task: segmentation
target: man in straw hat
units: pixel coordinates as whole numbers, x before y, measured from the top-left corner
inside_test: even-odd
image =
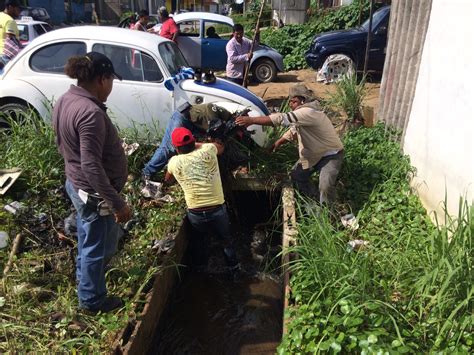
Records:
[[[272,145],[272,151],[276,150],[281,145],[291,141],[298,141],[299,159],[293,167],[290,174],[292,180],[298,190],[305,195],[314,199],[318,199],[321,204],[332,204],[336,197],[336,179],[342,165],[343,157],[343,145],[328,117],[321,110],[318,102],[314,99],[311,91],[303,84],[297,84],[289,89],[289,105],[292,111],[287,113],[275,113],[268,116],[253,117],[241,116],[236,119],[237,124],[247,127],[253,124],[269,126],[283,126],[289,128],[287,132]],[[310,182],[311,175],[316,171],[320,172],[319,181],[319,189]]]

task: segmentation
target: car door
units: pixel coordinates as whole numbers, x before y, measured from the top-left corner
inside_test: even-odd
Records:
[[[379,20],[376,24],[373,31],[372,36],[370,48],[369,61],[368,66],[369,70],[380,72],[383,70],[386,52],[389,17],[390,12],[388,11],[381,12],[381,15],[377,14],[380,19],[376,18],[373,20]]]
[[[203,21],[203,25],[201,35],[202,36],[201,47],[202,68],[217,70],[223,70],[226,68],[227,60],[226,46],[232,35],[233,29],[231,25],[213,21]]]
[[[121,127],[139,126],[144,124],[160,129],[164,128],[174,108],[173,99],[170,93],[164,86],[164,80],[163,71],[152,54],[142,49],[102,43],[94,43],[92,50],[102,53],[111,59],[116,72],[122,76],[123,80],[114,80],[113,90],[107,101],[110,117]]]
[[[177,38],[177,43],[180,50],[184,56],[189,65],[194,68],[201,68],[201,62],[202,58],[201,53],[200,22],[200,20],[188,20],[177,23],[180,32]]]

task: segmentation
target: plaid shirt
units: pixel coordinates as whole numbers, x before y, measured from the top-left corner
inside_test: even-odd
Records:
[[[10,60],[14,58],[19,52],[22,48],[21,45],[15,37],[11,36],[7,36],[7,37],[4,42],[3,55],[6,59]]]

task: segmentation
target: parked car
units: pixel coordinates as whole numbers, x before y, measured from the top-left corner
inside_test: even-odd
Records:
[[[48,23],[50,23],[50,16],[46,9],[41,7],[21,7],[20,17],[26,16],[31,17],[35,20],[38,21],[42,21]]]
[[[202,12],[189,12],[175,15],[173,18],[179,27],[180,31],[180,35],[177,40],[178,46],[189,63],[192,67],[196,67],[217,70],[224,70],[227,62],[227,56],[225,48],[232,35],[234,22],[230,17],[212,13]],[[272,48],[261,43],[255,50],[250,65],[250,71],[257,82],[268,82],[273,81],[276,77],[277,73],[284,70],[282,55]],[[209,37],[209,29],[212,27],[215,31],[213,37]]]
[[[350,29],[328,32],[319,34],[315,36],[309,49],[305,54],[305,58],[308,65],[316,70],[320,69],[325,61],[330,55],[341,54],[350,58],[356,70],[363,70],[369,24],[369,19],[359,27]],[[368,66],[368,70],[382,72],[385,58],[390,11],[390,6],[385,6],[373,13],[372,34]]]
[[[125,127],[157,124],[164,129],[173,111],[186,102],[193,104],[216,102],[224,102],[233,107],[238,105],[252,109],[251,115],[268,115],[269,111],[261,99],[248,90],[226,80],[217,78],[214,83],[195,82],[191,79],[179,81],[172,93],[163,86],[165,79],[178,73],[181,67],[188,65],[175,43],[161,37],[142,32],[113,27],[83,26],[79,31],[77,27],[64,28],[49,32],[35,39],[5,66],[3,74],[0,78],[0,112],[15,117],[21,112],[28,112],[32,109],[45,119],[50,119],[52,102],[68,90],[69,86],[76,82],[64,73],[65,62],[73,55],[84,55],[90,51],[101,52],[110,58],[117,73],[123,77],[122,81],[116,80],[111,94],[107,102],[111,117],[119,127]],[[264,136],[262,129],[256,126],[257,134],[253,136],[256,143],[263,144]]]
[[[25,46],[35,38],[45,33],[53,30],[53,27],[47,23],[42,21],[37,21],[32,18],[33,17],[25,16],[20,19],[21,20],[16,20],[17,26],[20,34],[19,39],[22,45]]]
[[[201,12],[187,12],[174,15],[173,18],[179,27],[180,31],[180,35],[177,40],[178,46],[189,64],[194,68],[198,68],[216,70],[225,70],[227,62],[227,55],[225,49],[227,43],[232,36],[234,21],[229,17],[213,13]],[[272,48],[261,43],[255,50],[250,65],[250,71],[257,82],[272,82],[276,77],[277,73],[284,70],[282,55]],[[130,20],[125,19],[119,23],[119,27],[130,27]],[[158,34],[161,27],[161,23],[154,26],[154,31]],[[212,38],[208,36],[211,27],[215,30]]]

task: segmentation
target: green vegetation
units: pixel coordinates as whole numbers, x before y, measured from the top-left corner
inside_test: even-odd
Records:
[[[335,92],[331,94],[329,99],[324,103],[334,109],[343,111],[350,122],[358,121],[362,121],[362,108],[363,102],[366,97],[368,92],[367,90],[365,77],[359,80],[356,73],[345,75],[335,83]]]
[[[0,335],[0,352],[22,353],[27,352],[71,352],[96,353],[109,352],[117,334],[126,326],[127,322],[138,318],[145,302],[144,294],[153,277],[162,268],[160,258],[152,248],[154,241],[166,237],[175,232],[181,221],[184,213],[184,202],[180,188],[174,185],[168,192],[178,199],[174,204],[154,204],[143,200],[139,194],[140,185],[134,178],[126,186],[124,192],[134,211],[134,224],[129,233],[122,241],[119,253],[112,261],[107,272],[107,285],[109,292],[123,297],[126,302],[125,307],[115,313],[90,316],[78,311],[75,281],[75,267],[76,239],[64,234],[63,220],[71,213],[71,206],[64,194],[64,166],[54,141],[54,135],[51,125],[31,115],[20,125],[13,123],[11,133],[0,132],[0,167],[21,167],[24,172],[6,196],[0,197],[0,230],[7,231],[10,236],[10,247],[16,234],[20,233],[24,235],[21,249],[10,271],[3,279],[0,288],[0,316],[2,325]],[[128,142],[141,142],[140,149],[129,157],[130,172],[138,177],[143,165],[156,147],[157,136],[153,132],[131,129],[120,133]],[[26,207],[23,212],[15,216],[5,211],[3,207],[14,200],[20,200]],[[8,259],[9,248],[0,250],[0,270],[2,275]],[[45,221],[39,222],[40,212],[47,216]]]
[[[413,171],[406,156],[402,155],[398,144],[386,138],[384,125],[379,125],[372,129],[363,128],[349,132],[344,138],[346,155],[340,191],[343,203],[357,214],[360,226],[357,230],[337,228],[327,210],[309,212],[300,204],[298,245],[291,250],[299,256],[291,265],[291,305],[287,312],[288,332],[278,349],[279,353],[304,354],[325,351],[348,353],[471,353],[474,348],[474,287],[473,283],[474,247],[472,236],[474,225],[472,208],[461,202],[457,219],[447,217],[447,224],[443,226],[432,225],[418,198],[410,189],[409,179]],[[348,241],[356,239],[367,241],[368,245],[355,249],[348,246]]]
[[[261,42],[266,44],[275,49],[284,56],[285,70],[293,70],[305,68],[307,66],[304,57],[304,53],[309,49],[314,36],[320,33],[334,30],[345,29],[358,26],[360,21],[365,21],[369,15],[369,1],[365,0],[355,0],[349,5],[334,9],[325,9],[315,10],[307,23],[299,25],[286,25],[281,28],[267,28],[261,32]],[[248,37],[253,27],[245,29]]]

